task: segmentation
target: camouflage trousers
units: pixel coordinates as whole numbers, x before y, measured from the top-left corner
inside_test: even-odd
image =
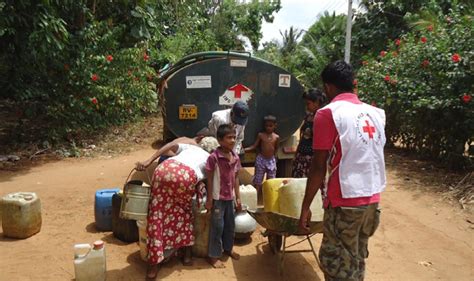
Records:
[[[331,280],[345,280],[352,281],[364,279],[365,267],[365,260],[368,256],[368,238],[373,235],[379,225],[380,217],[380,211],[377,204],[368,205],[355,207],[329,207],[325,209],[323,238],[319,253],[320,262],[323,268],[326,281]]]

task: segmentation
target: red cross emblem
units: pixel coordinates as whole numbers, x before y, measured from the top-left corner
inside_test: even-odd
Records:
[[[373,139],[373,133],[375,133],[375,128],[374,126],[370,126],[369,122],[370,121],[366,120],[365,121],[366,126],[362,127],[364,133],[368,133],[369,138],[372,139]]]
[[[228,89],[231,91],[234,91],[234,97],[240,99],[242,96],[242,92],[244,92],[248,91],[248,88],[241,84],[238,84]]]

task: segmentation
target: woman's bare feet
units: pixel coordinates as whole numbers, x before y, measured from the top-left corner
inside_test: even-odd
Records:
[[[159,270],[159,265],[148,265],[147,270],[146,276],[146,280],[156,280],[157,274]]]
[[[219,259],[208,257],[207,260],[209,264],[215,268],[225,268],[224,262],[223,264]]]
[[[230,251],[224,251],[224,254],[228,255],[230,257],[235,260],[239,260],[240,259],[240,255],[237,253],[233,251],[229,252]]]

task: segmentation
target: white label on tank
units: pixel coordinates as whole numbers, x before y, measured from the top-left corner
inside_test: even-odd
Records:
[[[279,81],[278,86],[281,87],[285,87],[289,88],[291,84],[291,75],[287,74],[279,74]]]
[[[233,67],[247,67],[247,60],[230,60],[230,66]]]
[[[219,97],[219,105],[232,105],[237,101],[242,101],[246,103],[252,98],[253,94],[254,94],[252,90],[246,86],[242,84],[236,84],[231,87],[228,88],[224,93],[224,94]]]
[[[186,88],[190,89],[197,88],[212,88],[211,76],[186,76]]]

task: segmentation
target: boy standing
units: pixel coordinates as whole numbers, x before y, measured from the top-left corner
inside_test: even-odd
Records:
[[[265,131],[259,133],[255,142],[252,146],[245,148],[246,152],[258,148],[259,152],[256,158],[255,165],[255,174],[253,179],[253,183],[257,190],[258,205],[263,203],[262,192],[262,185],[265,174],[267,179],[275,178],[277,169],[276,160],[275,155],[278,149],[279,135],[274,132],[276,127],[276,117],[269,115],[264,117],[264,125]]]
[[[229,124],[219,125],[216,134],[220,146],[209,156],[206,164],[207,188],[208,188],[206,205],[206,209],[212,212],[210,229],[209,242],[208,261],[214,268],[222,268],[226,266],[219,260],[223,253],[234,259],[238,260],[241,256],[233,251],[235,222],[234,203],[234,193],[237,210],[241,210],[239,187],[238,173],[241,167],[239,156],[233,150],[236,140],[236,133],[234,127]]]

